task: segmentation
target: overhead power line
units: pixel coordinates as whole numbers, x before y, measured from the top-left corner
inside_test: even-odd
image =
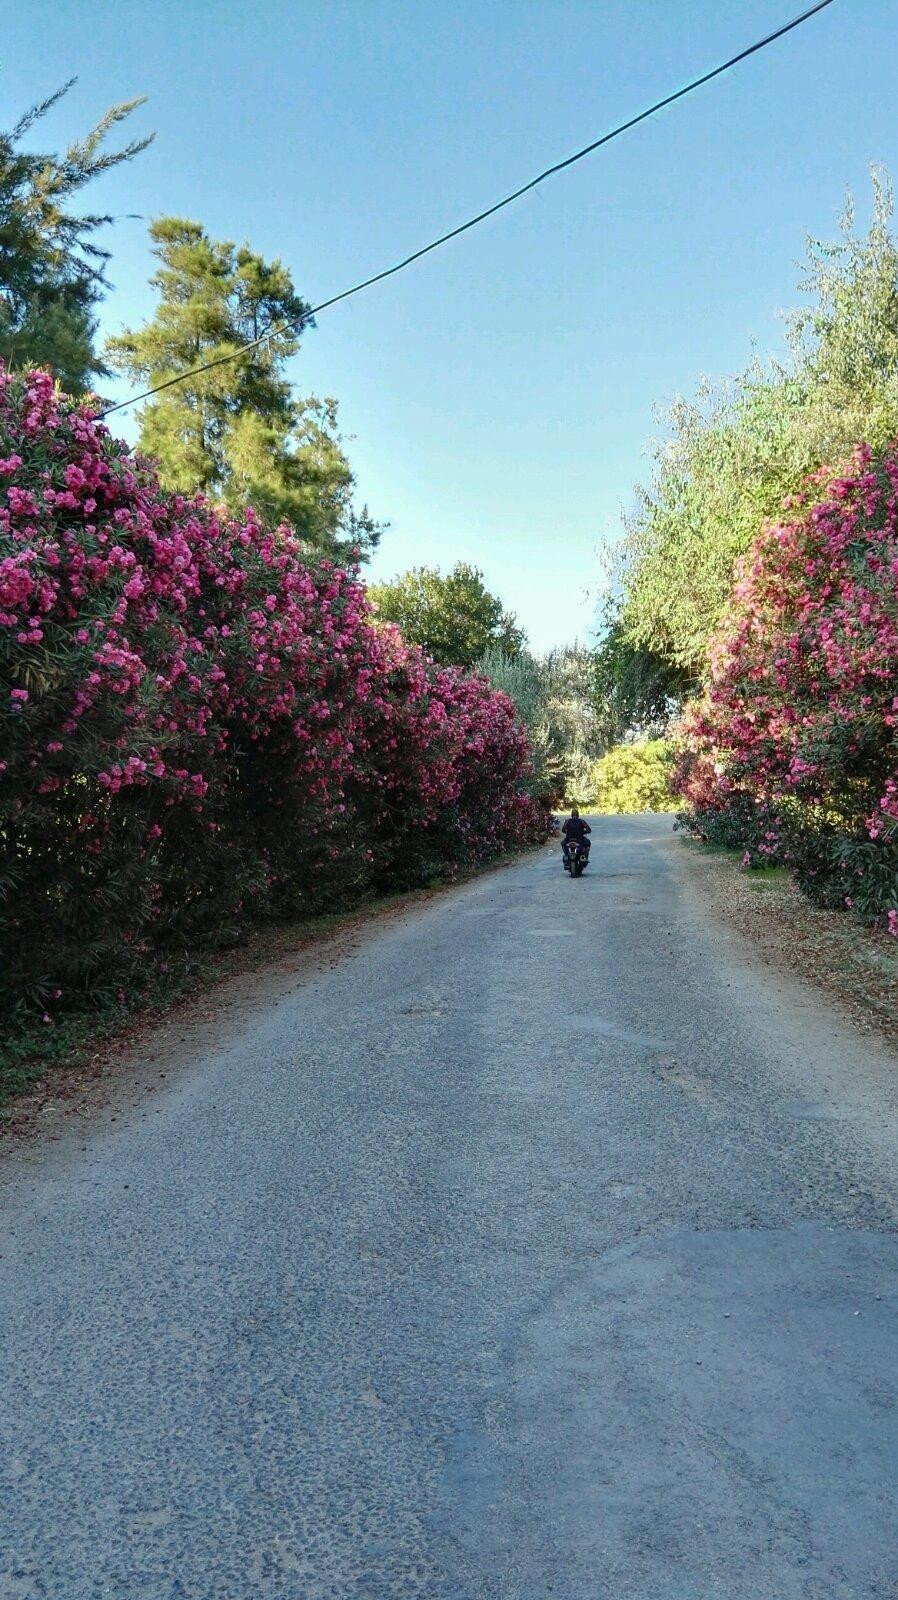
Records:
[[[833,0],[820,0],[802,13],[731,57],[612,129],[566,158],[554,164],[503,198],[394,264],[310,308],[299,324],[284,323],[269,329],[266,333],[235,350],[180,373],[141,393],[107,408],[98,415],[100,419],[151,397],[176,384],[236,360],[282,333],[297,332],[319,313],[404,270],[420,259],[483,222],[551,177],[575,164],[661,110],[671,105],[789,33],[831,4]]]

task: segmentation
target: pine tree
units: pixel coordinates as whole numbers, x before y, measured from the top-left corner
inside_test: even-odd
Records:
[[[133,141],[117,152],[103,149],[108,134],[144,101],[139,99],[112,107],[84,139],[71,145],[62,157],[21,150],[21,141],[34,125],[73,87],[74,79],[30,109],[8,133],[0,133],[0,357],[10,366],[47,365],[67,391],[79,393],[89,385],[92,376],[106,371],[94,354],[95,308],[107,284],[104,270],[110,254],[96,243],[96,231],[114,219],[94,212],[77,216],[68,210],[69,199],[93,179],[146,148],[153,136]]]
[[[165,216],[152,223],[150,233],[159,266],[151,281],[160,299],[153,319],[138,331],[127,330],[107,343],[109,363],[148,389],[206,363],[220,363],[172,386],[151,400],[140,412],[140,449],[157,459],[163,484],[185,494],[199,489],[232,507],[251,504],[269,525],[287,520],[315,553],[340,554],[353,545],[365,553],[379,533],[365,513],[357,519],[351,505],[353,478],[337,434],[335,401],[295,397],[283,371],[298,349],[302,332],[311,325],[308,306],[295,291],[289,272],[278,259],[270,263],[244,245],[213,241],[198,222]],[[245,344],[265,337],[253,350],[228,361]]]

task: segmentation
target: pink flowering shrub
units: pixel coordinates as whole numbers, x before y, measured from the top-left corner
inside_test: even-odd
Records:
[[[381,673],[357,740],[361,756],[358,774],[349,791],[354,805],[370,820],[364,832],[373,852],[373,881],[380,887],[421,882],[447,869],[451,872],[500,852],[507,840],[538,837],[548,826],[546,813],[531,800],[524,787],[530,770],[530,746],[510,700],[480,678],[457,669],[436,667],[415,650],[409,650],[392,624],[380,627],[375,634]]]
[[[374,628],[355,572],[307,564],[291,529],[264,530],[250,511],[237,518],[203,501],[164,494],[149,465],[136,459],[82,408],[62,399],[42,372],[15,379],[0,367],[0,896],[0,1008],[19,1017],[134,992],[167,947],[234,938],[248,919],[344,903],[368,889],[454,871],[540,833],[544,817],[524,794],[530,750],[508,700],[477,678],[436,669],[392,631]]]
[[[690,826],[702,834],[744,848],[746,865],[776,860],[791,865],[802,885],[824,904],[846,906],[895,930],[898,922],[898,446],[873,459],[867,446],[858,446],[842,473],[818,472],[786,503],[784,520],[763,529],[739,567],[729,608],[709,648],[709,678],[704,698],[688,707],[679,731],[678,788],[688,801]]]

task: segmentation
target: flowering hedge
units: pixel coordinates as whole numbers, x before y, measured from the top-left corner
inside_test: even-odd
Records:
[[[784,520],[763,529],[740,566],[729,609],[710,646],[708,683],[704,698],[687,709],[680,731],[676,785],[687,799],[689,825],[706,836],[743,847],[745,864],[779,860],[791,866],[802,885],[824,904],[847,906],[898,933],[898,446],[874,459],[867,446],[858,446],[842,473],[818,472],[786,503]]]
[[[163,493],[152,470],[36,371],[16,379],[0,368],[0,897],[0,1009],[22,1019],[131,993],[166,946],[232,938],[247,919],[335,905],[370,889],[456,871],[540,833],[545,821],[524,790],[530,751],[510,702],[478,678],[435,668],[391,630],[374,628],[357,575],[326,563],[310,568],[290,529],[265,530],[250,511],[237,518],[203,501]]]

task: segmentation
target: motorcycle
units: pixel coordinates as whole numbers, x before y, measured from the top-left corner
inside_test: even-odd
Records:
[[[573,878],[580,877],[587,863],[588,855],[581,841],[575,839],[570,841],[564,854],[564,868]]]

